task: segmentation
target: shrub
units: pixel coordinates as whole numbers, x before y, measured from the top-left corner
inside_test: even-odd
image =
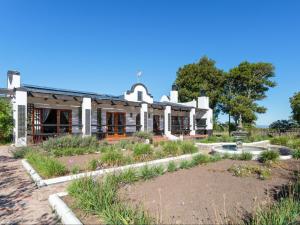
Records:
[[[131,148],[132,144],[129,140],[121,140],[118,142],[118,146],[122,149],[126,149]]]
[[[131,169],[126,170],[123,172],[119,174],[119,178],[122,183],[133,183],[139,180],[139,176],[137,171],[133,169],[129,168]]]
[[[141,160],[145,160],[151,158],[151,157],[153,154],[153,150],[149,144],[144,144],[138,143],[140,144],[136,144],[133,149],[133,154],[135,158]]]
[[[232,173],[233,173],[234,176],[243,177],[249,176],[253,174],[259,175],[258,176],[258,178],[263,180],[268,179],[271,175],[270,169],[263,167],[256,166],[250,165],[233,165],[227,170]]]
[[[69,194],[75,199],[76,205],[84,211],[96,215],[101,215],[101,219],[103,219],[105,224],[152,224],[153,222],[151,218],[140,208],[137,207],[133,208],[126,204],[122,203],[118,197],[117,192],[118,188],[120,184],[125,182],[125,177],[122,172],[120,175],[110,175],[106,177],[102,182],[96,182],[90,177],[80,179],[72,182],[68,189]]]
[[[112,150],[102,153],[102,154],[100,158],[100,162],[108,165],[109,166],[117,166],[126,164],[128,160],[127,158],[123,156],[122,152],[118,150]]]
[[[89,162],[88,167],[88,169],[91,170],[96,170],[98,166],[99,161],[95,159],[93,159]]]
[[[176,163],[173,161],[172,161],[168,163],[167,171],[170,172],[175,172],[177,169]]]
[[[76,174],[80,172],[80,170],[79,166],[76,165],[71,168],[71,172],[72,174]]]
[[[276,151],[271,150],[267,151],[264,151],[260,154],[259,159],[260,161],[265,163],[265,162],[269,161],[273,161],[273,162],[278,160],[279,158],[279,153]]]
[[[201,154],[197,155],[192,158],[191,164],[194,166],[196,166],[200,164],[204,164],[210,162],[211,160],[211,158],[209,156]]]
[[[17,148],[16,150],[12,151],[13,157],[17,159],[18,158],[24,158],[26,154],[30,152],[31,151],[33,150],[29,147],[23,147],[21,148]]]
[[[149,139],[151,142],[153,138],[153,134],[149,132],[141,131],[139,131],[135,133],[134,132],[134,136],[142,140],[143,141],[147,139]]]
[[[293,150],[292,154],[293,158],[298,159],[300,159],[300,147],[299,149]]]
[[[64,175],[68,172],[65,166],[55,159],[38,152],[34,151],[29,151],[25,156],[25,157],[28,161],[38,172],[38,173],[42,175],[43,177],[48,178],[56,176],[60,176]]]
[[[142,167],[141,172],[140,170],[141,174],[141,178],[145,180],[153,178],[159,175],[162,175],[164,172],[163,167],[159,166],[157,167],[150,167],[146,165],[147,166]]]
[[[280,137],[275,137],[270,140],[270,143],[276,145],[288,146],[287,145],[287,141],[288,143],[289,137],[287,136],[278,136]]]
[[[189,161],[185,160],[184,160],[180,162],[179,168],[182,169],[187,169],[192,167],[191,163]]]
[[[180,154],[180,151],[178,142],[174,141],[166,141],[168,142],[164,142],[163,146],[161,147],[163,147],[163,151],[168,155],[175,156]]]
[[[42,147],[47,151],[54,154],[60,154],[60,151],[62,155],[66,155],[68,154],[73,155],[78,154],[82,154],[86,152],[92,152],[96,151],[99,146],[98,140],[95,137],[91,136],[84,137],[78,136],[66,135],[68,136],[64,136],[56,138],[50,138],[42,143]]]
[[[255,214],[253,219],[246,224],[253,225],[270,225],[268,224],[276,225],[297,224],[297,219],[300,213],[300,202],[293,198],[286,198],[279,200],[279,202],[267,206],[262,208],[258,208],[258,209]]]
[[[184,142],[181,142],[180,146],[180,150],[181,150],[183,154],[190,154],[194,153],[198,151],[198,149],[193,142],[186,141],[182,141]]]
[[[248,152],[243,152],[239,155],[238,159],[240,160],[249,161],[247,160],[252,160],[253,156],[252,153]]]

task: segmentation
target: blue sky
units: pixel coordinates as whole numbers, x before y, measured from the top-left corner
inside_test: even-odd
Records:
[[[156,99],[169,92],[172,83],[175,79],[177,70],[180,66],[197,61],[201,56],[206,55],[216,61],[219,68],[227,70],[246,60],[253,62],[263,61],[273,63],[276,68],[276,81],[279,85],[268,93],[268,98],[260,102],[269,109],[266,114],[260,115],[257,124],[264,125],[278,119],[284,119],[291,115],[288,99],[295,92],[300,90],[300,1],[233,0],[189,1],[154,0],[124,1],[104,1],[54,0],[48,1],[0,0],[0,87],[6,86],[6,72],[10,69],[15,69],[21,72],[23,83],[79,90],[83,90],[120,95],[136,81],[137,70],[143,70],[142,82],[146,84]]]

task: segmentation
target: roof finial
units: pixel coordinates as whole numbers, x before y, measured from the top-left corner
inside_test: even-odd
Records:
[[[136,75],[137,75],[137,83],[141,82],[140,81],[140,77],[142,76],[143,72],[140,70],[139,70]]]

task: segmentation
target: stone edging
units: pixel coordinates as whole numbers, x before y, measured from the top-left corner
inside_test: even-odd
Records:
[[[59,193],[53,194],[49,196],[48,200],[52,208],[61,220],[62,224],[71,225],[83,225],[81,222],[72,211],[61,198],[62,197],[67,195],[69,193],[65,192],[63,192]]]
[[[46,184],[39,174],[37,173],[27,161],[28,160],[24,159],[21,161],[23,166],[27,172],[28,172],[32,179],[36,184],[38,187],[42,187],[46,185]]]
[[[162,165],[166,165],[171,161],[177,162],[179,161],[191,159],[192,157],[202,153],[198,152],[197,153],[191,154],[187,154],[175,157],[172,157],[161,159],[145,162],[127,165],[124,166],[98,170],[89,172],[85,172],[73,175],[70,175],[53,178],[43,180],[39,175],[25,159],[22,160],[22,163],[26,170],[30,175],[33,180],[37,185],[38,187],[42,187],[48,185],[52,185],[69,181],[81,178],[81,177],[90,176],[101,176],[112,173],[117,172],[123,171],[132,168],[140,168],[147,165],[150,166]]]

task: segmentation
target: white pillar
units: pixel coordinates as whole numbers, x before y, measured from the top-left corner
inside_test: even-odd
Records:
[[[195,135],[196,131],[195,133],[195,108],[192,108],[190,111],[189,115],[190,121],[190,135]]]
[[[147,132],[148,130],[148,105],[147,103],[143,103],[141,104],[140,113],[141,131],[143,131]]]
[[[82,103],[82,135],[85,136],[91,136],[91,103],[91,98],[88,98],[84,97]]]
[[[164,112],[164,135],[168,136],[171,135],[171,106],[166,106]]]
[[[15,93],[14,97],[11,102],[12,102],[13,112],[14,127],[13,130],[14,143],[16,147],[26,146],[27,144],[27,92],[18,90]]]

